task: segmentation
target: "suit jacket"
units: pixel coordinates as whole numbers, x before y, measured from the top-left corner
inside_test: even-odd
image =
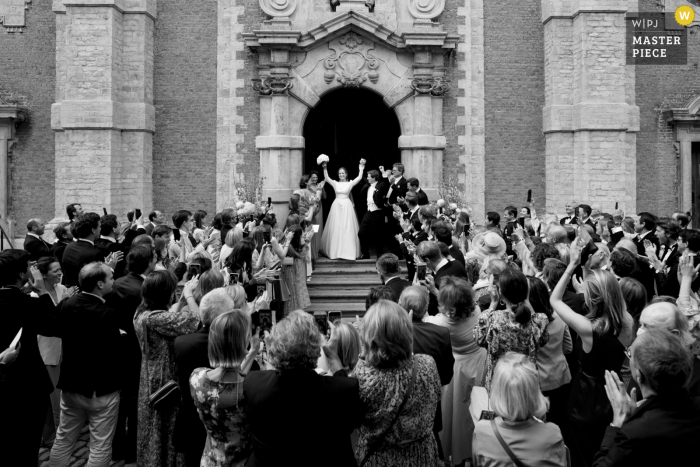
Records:
[[[88,263],[96,261],[104,261],[105,257],[103,253],[96,247],[87,241],[83,240],[78,240],[67,245],[63,254],[63,259],[62,266],[64,274],[64,285],[71,287],[79,285],[78,278],[81,268]]]
[[[152,236],[152,231],[153,231],[155,227],[153,223],[151,222],[150,222],[144,226],[147,234],[150,236]]]
[[[63,258],[63,254],[68,243],[60,242],[62,241],[57,241],[52,247],[50,253],[50,255],[56,257],[61,265],[62,265]]]
[[[246,412],[253,438],[253,453],[246,463],[246,467],[289,465],[303,465],[307,467],[317,467],[332,465],[338,467],[356,467],[357,463],[351,445],[350,436],[353,430],[360,425],[364,411],[359,394],[358,379],[339,376],[330,377],[318,375],[314,370],[288,370],[280,373],[273,371],[253,371],[248,374],[244,383],[244,396],[247,403]],[[333,407],[333,416],[327,416],[328,407]]]
[[[700,436],[700,398],[691,397],[687,392],[666,396],[652,396],[645,400],[620,428],[608,426],[599,451],[595,457],[593,465],[597,467],[625,465],[670,465],[690,465],[696,454],[696,444]]]
[[[680,285],[677,278],[677,273],[679,264],[680,254],[677,250],[677,244],[673,246],[676,247],[671,249],[671,253],[666,260],[666,267],[661,271],[655,273],[656,279],[656,287],[659,295],[666,295],[678,298],[680,290]],[[662,260],[661,255],[658,259]]]
[[[572,220],[568,223],[571,225],[577,225],[580,223],[580,219],[576,216],[574,216]],[[566,220],[570,218],[568,216],[561,219],[560,220],[560,225],[564,226],[564,225],[568,224],[566,222]]]
[[[419,206],[422,206],[430,204],[427,194],[421,189],[418,189],[420,190],[416,192],[417,198],[417,202]]]
[[[454,372],[454,359],[449,331],[447,328],[430,323],[414,320],[412,324],[413,336],[413,350],[414,354],[424,354],[432,356],[436,363],[442,386],[448,385],[452,379]],[[434,423],[433,431],[438,432],[442,431],[442,418],[441,401],[438,401],[438,405]]]
[[[447,264],[443,265],[435,274],[434,284],[439,291],[440,285],[440,280],[444,277],[452,276],[462,278],[468,281],[468,278],[465,267],[457,261],[448,261]],[[429,307],[428,311],[431,316],[438,314],[438,304],[437,297],[431,293],[429,299]]]
[[[62,339],[63,355],[59,380],[57,387],[65,391],[77,393],[89,398],[94,395],[98,397],[118,391],[121,386],[120,372],[114,370],[120,367],[120,333],[116,313],[111,307],[94,296],[84,293],[79,293],[61,302],[58,306],[59,332]]]
[[[386,210],[386,196],[390,185],[389,185],[388,181],[382,180],[378,180],[374,188],[375,190],[373,196],[373,200],[376,206],[381,209]],[[362,201],[367,208],[367,192]],[[367,188],[369,191],[371,184]]]
[[[54,388],[40,354],[37,338],[38,334],[45,336],[56,336],[58,331],[56,309],[50,296],[46,294],[38,298],[30,297],[14,287],[0,288],[0,310],[3,310],[3,321],[0,327],[0,347],[4,350],[8,348],[20,329],[22,329],[21,348],[18,356],[14,363],[6,367],[6,386],[3,390],[0,397],[0,413],[5,417],[6,411],[23,407],[25,402],[30,404],[33,397],[46,397]]]
[[[392,205],[398,203],[397,198],[400,197],[404,198],[408,189],[407,180],[402,176],[401,179],[390,184],[391,193],[388,196],[387,200],[388,204]]]
[[[403,290],[407,287],[411,285],[408,281],[400,277],[397,276],[388,280],[385,285],[393,290],[397,300],[397,302]]]
[[[113,252],[122,251],[121,245],[119,243],[111,241],[101,238],[95,240],[94,244],[103,254],[106,257]]]
[[[416,210],[411,214],[409,209],[407,205],[407,210],[404,216],[404,218],[411,226],[414,219],[419,219],[419,209]]]
[[[139,342],[134,329],[133,320],[136,310],[141,302],[141,292],[144,279],[139,275],[130,273],[115,281],[111,292],[105,298],[108,304],[115,310],[117,323],[120,329],[127,333],[122,339],[124,354],[122,372],[124,378],[123,391],[125,396],[136,396],[138,392],[142,356]]]
[[[190,452],[201,456],[204,450],[207,432],[201,421],[196,407],[191,397],[189,379],[193,371],[198,368],[210,367],[208,356],[208,339],[209,327],[205,326],[193,333],[177,337],[174,342],[174,351],[175,371],[181,393],[181,401],[175,424],[173,439],[174,446],[178,452]]]
[[[638,249],[638,254],[642,256],[646,256],[646,253],[644,245],[644,240],[649,240],[654,246],[658,253],[660,244],[659,241],[654,232],[651,232],[644,236],[644,238],[640,240],[639,236],[635,237],[633,240]]]
[[[583,223],[586,225],[588,225],[594,229],[594,233],[596,230],[596,226],[594,222],[589,218]]]
[[[465,260],[464,256],[459,248],[457,248],[453,245],[451,245],[449,249],[450,254],[454,259],[462,264],[462,266],[465,266]]]
[[[24,250],[30,254],[30,261],[36,261],[40,258],[45,256],[49,256],[50,252],[50,248],[49,244],[42,239],[38,239],[35,237],[26,234],[24,242]]]

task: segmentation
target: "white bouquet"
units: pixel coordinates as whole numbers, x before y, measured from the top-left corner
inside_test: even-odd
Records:
[[[439,199],[436,204],[438,208],[441,208],[445,206],[446,204],[444,199]]]
[[[320,154],[317,159],[317,163],[318,165],[322,165],[325,161],[326,163],[329,161],[329,157],[327,155],[323,154]]]

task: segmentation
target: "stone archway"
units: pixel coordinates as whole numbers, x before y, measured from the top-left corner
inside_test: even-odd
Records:
[[[442,163],[446,142],[442,127],[443,97],[449,88],[445,75],[445,54],[456,46],[460,36],[446,34],[437,24],[427,20],[417,20],[411,28],[399,35],[388,30],[382,24],[354,11],[337,15],[302,34],[300,30],[292,30],[289,17],[271,15],[273,19],[263,22],[263,28],[243,35],[246,45],[257,52],[259,77],[253,80],[260,101],[260,134],[255,140],[260,156],[260,171],[265,174],[263,196],[272,198],[280,215],[286,215],[286,204],[302,175],[305,144],[303,123],[308,112],[319,104],[322,96],[338,88],[364,88],[379,94],[386,105],[396,113],[401,129],[398,145],[407,175],[418,176],[426,192],[434,199],[442,176]]]

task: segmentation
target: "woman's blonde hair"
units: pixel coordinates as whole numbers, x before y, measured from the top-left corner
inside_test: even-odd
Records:
[[[193,297],[198,305],[201,301],[202,297],[211,291],[217,288],[223,287],[224,283],[224,279],[220,272],[214,269],[210,269],[200,274],[199,281],[193,292]]]
[[[334,333],[338,338],[337,354],[338,354],[341,364],[350,372],[354,369],[357,363],[361,349],[360,338],[358,331],[352,325],[345,323],[338,323],[335,327]]]
[[[549,403],[548,399],[544,397],[540,390],[539,374],[535,366],[525,355],[513,352],[507,352],[498,361],[493,374],[490,396],[490,404],[493,411],[505,420],[512,421],[522,421],[534,416],[540,418],[544,416],[548,409]]]
[[[298,369],[312,370],[316,368],[317,361],[320,356],[323,339],[312,315],[302,310],[296,310],[291,312],[274,326],[267,341],[270,363],[279,371]]]
[[[408,317],[408,313],[396,303],[382,299],[370,307],[363,319],[364,327],[362,336],[365,353],[365,361],[370,365],[377,368],[398,368],[401,362],[411,357],[413,348],[413,341],[412,324]]]
[[[227,234],[225,239],[225,243],[229,248],[233,248],[236,244],[242,240],[243,236],[243,230],[238,226],[234,226]]]
[[[621,332],[623,325],[623,317],[626,310],[626,306],[620,286],[615,276],[610,272],[605,270],[595,269],[589,274],[584,282],[584,297],[586,306],[588,310],[587,318],[591,320],[594,332],[599,335],[605,334],[612,327],[616,336]]]
[[[239,284],[235,284],[224,287],[229,296],[233,299],[234,303],[234,308],[239,309],[244,309],[247,303],[247,297],[244,288]]]
[[[235,310],[221,314],[214,319],[210,326],[208,337],[208,357],[211,367],[233,368],[239,366],[245,358],[250,326],[250,317],[244,312],[240,310]]]

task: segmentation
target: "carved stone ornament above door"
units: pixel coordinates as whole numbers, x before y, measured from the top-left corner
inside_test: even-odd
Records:
[[[443,12],[445,5],[445,0],[409,0],[408,9],[412,16],[418,19],[433,19],[439,16]]]
[[[379,66],[379,60],[370,54],[371,49],[365,44],[365,40],[360,36],[351,32],[339,38],[341,48],[323,62],[326,69],[324,76],[325,81],[329,84],[335,79],[345,87],[358,87],[369,78],[371,82],[376,84],[379,79],[379,74],[377,70]]]
[[[282,17],[289,16],[293,13],[296,8],[297,4],[297,0],[259,0],[259,3],[262,10],[267,14],[274,17]]]

